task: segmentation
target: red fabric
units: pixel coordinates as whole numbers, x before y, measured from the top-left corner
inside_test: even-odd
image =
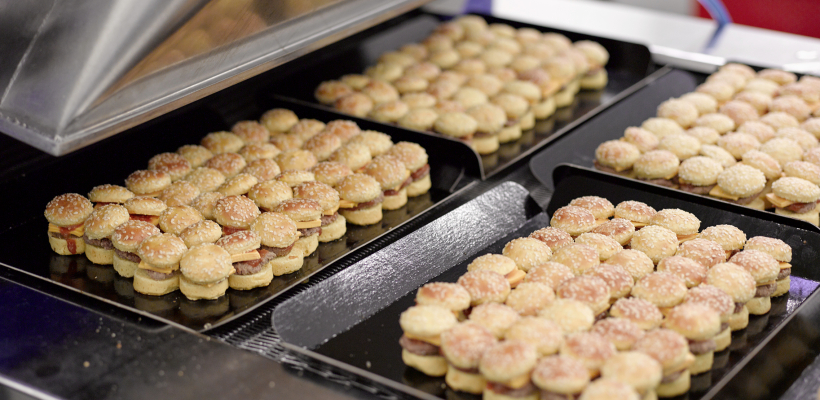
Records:
[[[817,22],[817,17],[820,13],[820,1],[814,0],[723,0],[734,23],[808,36],[820,38],[820,26]],[[705,18],[710,18],[704,7],[698,4],[698,16]]]

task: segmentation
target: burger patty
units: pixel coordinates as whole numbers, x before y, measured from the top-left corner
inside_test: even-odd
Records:
[[[167,274],[151,270],[145,270],[145,271],[149,278],[160,281],[160,280],[164,280],[172,277],[178,272],[176,271],[172,271],[171,273]]]
[[[681,190],[696,194],[705,195],[709,193],[716,185],[698,186],[686,183],[679,183],[679,187]]]
[[[707,353],[716,349],[716,345],[715,341],[711,339],[697,341],[689,340],[689,348],[692,353],[696,355],[701,355]]]
[[[561,394],[545,390],[540,390],[540,400],[576,400],[581,394]]]
[[[475,374],[480,374],[480,372],[478,368],[469,368],[469,369],[457,367],[454,365],[450,364],[451,367],[455,369],[464,373]]]
[[[806,213],[811,211],[815,209],[817,204],[818,203],[814,202],[809,203],[794,203],[784,208],[795,213]]]
[[[616,170],[610,167],[605,166],[601,164],[596,160],[594,162],[594,167],[600,171],[618,175],[627,175],[631,170],[632,169],[628,169],[624,171],[619,172]]]
[[[674,188],[675,184],[672,180],[668,180],[663,178],[647,179],[641,178],[637,178],[640,180],[644,182],[660,186],[668,187],[669,188]]]
[[[776,288],[776,283],[770,283],[772,284],[757,286],[756,292],[754,297],[758,298],[761,297],[769,297],[775,292]]]
[[[385,190],[384,192],[384,196],[393,196],[398,195],[400,191],[411,183],[412,183],[412,179],[409,175],[408,177],[397,189]]]
[[[476,132],[473,137],[476,138],[484,138],[493,136],[493,133],[483,132]]]
[[[141,258],[136,254],[129,252],[122,251],[120,250],[115,248],[115,254],[121,259],[136,263],[140,263],[141,262]]]
[[[84,234],[83,239],[85,243],[90,245],[102,248],[106,250],[110,250],[114,249],[113,245],[109,238],[97,239],[90,239]]]
[[[320,228],[322,227],[314,227],[316,228],[312,228],[298,229],[298,231],[302,233],[302,237],[306,237],[310,236],[314,234],[321,234],[322,229]]]
[[[332,215],[322,215],[321,220],[321,226],[323,227],[333,223],[337,220],[338,216],[338,212],[336,212]]]
[[[237,275],[252,275],[260,272],[264,266],[274,258],[277,256],[273,253],[261,248],[257,250],[260,255],[260,259],[241,262],[233,263]]]
[[[406,335],[402,335],[399,341],[400,346],[404,349],[411,353],[422,356],[435,356],[440,355],[440,348],[436,346],[429,343],[407,337]]]
[[[228,236],[235,233],[246,230],[248,229],[240,228],[236,228],[227,226],[223,226],[222,228],[223,232],[223,236]]]
[[[734,200],[724,199],[724,200],[735,203],[741,205],[747,205],[756,199],[765,189],[764,189],[751,196],[746,197],[733,201]]]
[[[595,322],[597,322],[607,318],[608,311],[605,311],[595,316]]]
[[[351,211],[357,211],[363,209],[369,208],[374,206],[379,205],[383,202],[384,198],[384,194],[380,192],[379,196],[372,200],[367,202],[358,203],[355,207],[349,208],[346,210]]]
[[[782,280],[790,276],[791,268],[784,268],[786,269],[781,269],[776,279],[778,280]]]
[[[288,255],[291,252],[295,242],[290,245],[290,246],[282,248],[265,246],[264,245],[260,246],[260,256],[262,250],[266,251],[275,255],[275,257],[280,257]]]
[[[80,237],[70,234],[65,234],[57,232],[49,232],[49,235],[54,238],[66,240],[70,237],[73,239],[80,239]]]
[[[686,369],[681,369],[683,370],[678,371],[662,377],[661,382],[659,383],[664,384],[670,383],[678,379]]]
[[[737,303],[736,301],[735,305],[735,309],[734,307],[733,313],[740,313],[745,305],[745,303]]]
[[[504,127],[510,127],[514,126],[519,123],[519,119],[508,119],[506,123],[505,121]]]
[[[425,176],[429,175],[430,170],[430,166],[429,164],[425,164],[425,165],[421,167],[415,171],[411,174],[411,178],[415,181],[419,180],[425,177]]]
[[[492,391],[498,394],[510,397],[517,398],[521,398],[529,396],[536,392],[537,388],[530,382],[520,388],[516,389],[511,388],[505,385],[493,382],[488,381],[487,385],[487,389]]]

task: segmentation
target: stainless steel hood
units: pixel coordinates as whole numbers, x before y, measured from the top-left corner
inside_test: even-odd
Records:
[[[65,154],[179,107],[423,4],[425,0],[52,0],[27,1],[0,0],[0,131],[54,155]]]

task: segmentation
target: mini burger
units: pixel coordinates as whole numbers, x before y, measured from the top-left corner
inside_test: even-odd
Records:
[[[505,302],[511,291],[510,283],[505,277],[497,272],[486,270],[478,270],[476,271],[469,271],[460,277],[457,282],[461,286],[465,288],[470,293],[471,301],[471,306],[475,306],[489,302],[494,302],[501,303]]]
[[[578,398],[580,400],[640,400],[638,392],[632,387],[626,383],[612,379],[598,379],[587,386]],[[646,396],[656,397],[654,391]]]
[[[390,148],[386,153],[398,158],[411,172],[410,176],[412,181],[406,188],[408,197],[414,197],[419,196],[428,192],[431,186],[430,173],[430,167],[427,154],[424,148],[417,144],[408,142],[399,142]]]
[[[228,278],[229,287],[238,290],[247,290],[259,287],[267,286],[273,280],[273,274],[267,259],[263,259],[260,250],[260,236],[254,231],[249,230],[247,231],[240,231],[230,235],[220,238],[215,244],[223,248],[230,254],[233,267],[236,272]]]
[[[479,364],[479,370],[488,382],[483,391],[483,400],[508,400],[513,399],[538,400],[538,392],[530,379],[531,372],[536,366],[538,354],[534,346],[526,342],[518,340],[506,340],[492,346],[482,354]]]
[[[199,145],[183,145],[175,152],[188,160],[192,168],[198,168],[204,165],[213,155],[211,151],[204,147]]]
[[[227,196],[217,192],[207,192],[201,194],[191,202],[190,206],[194,208],[201,213],[204,219],[211,220],[215,219],[213,212],[217,201]],[[220,231],[221,233],[221,226]]]
[[[687,287],[685,281],[677,275],[667,272],[653,272],[638,281],[632,289],[632,296],[649,301],[657,306],[664,315],[667,315],[672,308],[683,302],[683,300],[687,292]]]
[[[567,266],[577,275],[581,275],[593,267],[599,264],[600,258],[598,251],[593,247],[585,244],[575,243],[558,249],[554,254],[551,261],[563,264]]]
[[[315,181],[303,183],[294,187],[293,192],[295,198],[311,199],[317,201],[323,209],[321,219],[321,232],[318,238],[319,242],[326,243],[341,238],[346,232],[346,219],[338,214],[340,196],[338,192],[328,185]]]
[[[660,326],[663,319],[663,315],[657,306],[646,300],[634,297],[620,299],[613,304],[610,309],[610,317],[625,319],[630,321],[645,331],[651,331]]]
[[[293,111],[286,109],[279,108],[266,111],[260,118],[260,123],[266,127],[271,133],[287,132],[299,121],[297,116]]]
[[[159,199],[164,202],[169,206],[189,206],[193,200],[201,194],[199,189],[196,186],[189,182],[180,180],[172,183],[160,194]]]
[[[214,300],[224,295],[229,286],[228,277],[235,272],[231,262],[231,255],[223,248],[214,244],[202,244],[187,251],[181,259],[179,263],[181,274],[179,278],[179,290],[190,300],[197,300],[201,299]]]
[[[780,271],[779,262],[766,252],[755,250],[745,249],[731,257],[729,262],[740,266],[750,273],[755,280],[756,286],[756,290],[753,299],[746,304],[750,314],[757,315],[762,315],[768,313],[771,308],[771,296],[775,293],[777,286],[776,281]]]
[[[582,89],[597,90],[604,88],[608,80],[605,66],[609,60],[609,54],[607,50],[597,42],[582,40],[574,43],[573,47],[583,53],[589,64],[589,70],[581,77],[580,86]]]
[[[675,233],[679,242],[685,242],[696,238],[700,225],[700,220],[693,214],[683,210],[677,209],[664,209],[659,211],[650,218],[650,225],[659,226],[663,227]]]
[[[586,332],[582,332],[567,336],[560,349],[560,355],[576,359],[582,362],[588,370],[590,378],[594,378],[599,376],[601,368],[605,361],[616,354],[615,346],[608,340],[602,336],[596,333]]]
[[[296,243],[296,247],[300,248],[305,255],[310,255],[317,249],[319,241],[319,237],[322,233],[321,220],[323,210],[321,204],[316,200],[301,198],[295,198],[281,202],[274,210],[274,212],[281,213],[289,217],[294,221],[301,236]]]
[[[415,301],[417,305],[426,305],[439,306],[450,310],[461,320],[466,319],[463,312],[469,308],[471,299],[470,294],[465,288],[455,283],[439,282],[431,282],[420,287],[416,294]]]
[[[192,225],[184,229],[179,235],[189,249],[199,244],[214,243],[222,237],[222,229],[216,222],[209,220],[203,220]]]
[[[704,284],[689,290],[684,300],[684,304],[700,304],[712,308],[720,317],[720,332],[714,337],[715,347],[715,351],[719,352],[729,347],[731,343],[731,330],[729,326],[729,320],[734,310],[735,306],[731,296],[715,286]]]
[[[216,201],[213,212],[216,222],[222,226],[223,230],[223,235],[227,236],[241,230],[247,230],[256,217],[260,216],[260,211],[253,201],[244,196],[227,196]]]
[[[113,267],[120,276],[127,278],[133,277],[141,260],[136,253],[138,247],[141,242],[148,237],[161,234],[161,231],[155,226],[147,222],[135,220],[129,220],[116,228],[111,238],[111,242],[114,247]]]
[[[674,256],[665,258],[658,263],[657,268],[657,272],[669,272],[683,279],[687,288],[691,288],[697,286],[702,283],[706,276],[707,268],[696,260],[680,256]]]
[[[199,189],[201,193],[211,192],[214,191],[225,182],[226,178],[222,172],[216,169],[208,167],[199,167],[186,176],[183,180],[185,180],[193,184]]]
[[[688,340],[690,352],[695,355],[695,360],[690,369],[690,374],[698,374],[708,371],[712,368],[716,346],[715,337],[720,331],[721,324],[719,314],[710,307],[704,305],[691,303],[677,306],[669,312],[663,326],[679,333]]]
[[[129,220],[129,215],[127,210],[123,206],[115,204],[109,204],[95,209],[85,222],[83,239],[85,243],[85,255],[92,263],[96,264],[109,265],[113,264],[114,248],[111,242],[111,237],[117,227],[125,223]]]
[[[513,324],[519,320],[521,316],[512,308],[506,305],[492,302],[479,305],[473,308],[470,313],[468,318],[469,322],[476,323],[487,328],[497,339],[502,339],[505,333]]]
[[[561,229],[552,227],[547,227],[535,231],[530,234],[529,237],[542,241],[554,252],[560,248],[573,243],[573,240],[570,234]]]
[[[61,255],[81,254],[85,252],[85,242],[80,239],[84,236],[85,222],[94,209],[92,203],[84,196],[74,193],[68,193],[57,196],[47,204],[44,215],[48,221],[48,237],[52,250]]]
[[[349,223],[362,226],[375,224],[382,220],[382,203],[384,199],[384,194],[378,181],[370,175],[362,174],[351,174],[340,181],[335,188],[339,192],[340,198],[340,213]]]
[[[283,201],[293,198],[293,192],[291,188],[287,183],[275,180],[271,180],[265,182],[259,183],[253,186],[250,190],[247,195],[258,207],[261,211],[266,212],[272,210]]]
[[[790,286],[790,281],[792,253],[791,247],[780,239],[770,238],[761,236],[757,236],[749,239],[746,243],[745,250],[756,250],[764,252],[768,254],[778,261],[779,265],[779,271],[776,282],[777,286],[775,291],[771,297],[781,296],[789,292]]]
[[[173,234],[166,233],[147,237],[139,245],[136,252],[141,260],[135,273],[133,285],[135,291],[147,295],[160,296],[179,289],[180,281],[178,270],[180,261],[188,249],[180,238]]]
[[[702,239],[710,240],[719,244],[725,252],[725,259],[728,259],[743,248],[746,241],[746,237],[745,233],[735,226],[729,225],[716,225],[705,229],[697,236]]]
[[[274,276],[279,276],[297,271],[302,267],[304,260],[304,251],[295,245],[300,235],[295,222],[286,215],[273,212],[266,212],[256,218],[249,228],[261,238],[261,245],[259,250],[260,260],[259,264],[263,269],[267,268],[271,269]]]
[[[258,159],[249,162],[247,166],[242,171],[243,174],[248,174],[254,176],[260,182],[268,181],[275,178],[281,171],[278,165],[271,159]]]
[[[512,258],[503,255],[493,254],[487,254],[477,258],[467,266],[467,271],[479,271],[484,270],[496,272],[505,277],[510,284],[510,287],[515,288],[524,279],[526,272],[520,269]]]
[[[677,175],[680,162],[679,158],[672,152],[665,150],[654,150],[642,154],[634,163],[633,169],[637,179],[653,184],[674,188],[676,185],[673,180]]]
[[[630,201],[624,201],[618,204],[615,209],[614,216],[616,218],[621,218],[631,221],[637,231],[650,223],[651,218],[657,212],[654,208],[642,202],[628,200]]]
[[[683,161],[680,166],[678,172],[679,189],[692,193],[699,194],[707,194],[714,188],[717,183],[717,178],[724,168],[720,163],[711,158],[703,156],[696,156]]]
[[[375,158],[365,167],[364,173],[374,178],[380,185],[384,195],[382,206],[383,210],[394,210],[403,207],[407,202],[407,192],[406,188],[412,181],[409,170],[405,166],[397,157],[389,155],[383,155]]]
[[[566,206],[558,209],[554,212],[550,222],[550,226],[560,229],[565,231],[574,237],[591,230],[596,226],[596,219],[593,213],[588,210],[588,209],[576,206]]]
[[[105,184],[94,187],[89,193],[88,199],[94,203],[95,207],[113,203],[118,204],[122,204],[134,197],[134,193],[124,187],[116,185]]]
[[[157,197],[166,188],[171,184],[171,176],[164,172],[155,170],[138,170],[129,175],[125,181],[126,187],[137,196],[152,197]]]
[[[544,318],[553,322],[560,326],[565,335],[581,332],[589,331],[592,327],[595,320],[595,316],[591,308],[585,303],[575,300],[558,298],[539,311],[538,318]]]
[[[504,303],[522,316],[535,316],[538,311],[554,300],[555,296],[553,289],[549,285],[535,282],[523,282],[516,287],[512,291]]]
[[[192,171],[191,163],[182,155],[175,153],[161,153],[151,158],[148,163],[148,169],[161,171],[167,173],[170,177],[172,181],[177,181]]]
[[[151,223],[156,226],[159,224],[159,216],[167,209],[167,205],[162,201],[158,199],[150,197],[135,197],[124,202],[124,206],[128,212],[131,220],[138,220]]]
[[[552,256],[552,252],[549,247],[543,242],[539,240],[531,238],[517,238],[507,243],[502,252],[503,255],[510,258],[516,263],[519,268],[525,272],[529,271],[533,267],[549,261]]]
[[[631,249],[642,251],[656,264],[664,258],[672,256],[676,253],[679,241],[676,233],[666,228],[655,225],[650,225],[636,231],[630,243]]]
[[[368,147],[372,156],[375,157],[385,153],[394,146],[394,145],[390,136],[381,132],[370,130],[366,130],[353,137],[347,142],[350,144],[361,144]]]
[[[635,145],[642,153],[656,149],[659,143],[659,138],[651,132],[639,127],[629,127],[625,129],[624,136],[619,140]]]
[[[650,356],[644,353],[635,351],[625,351],[616,354],[606,360],[601,369],[602,381],[611,380],[624,383],[628,385],[638,393],[639,398],[644,399],[657,399],[655,391],[659,385],[662,377],[662,368],[659,362]],[[612,391],[609,391],[609,396],[601,398],[614,399]]]
[[[600,264],[587,271],[587,274],[602,279],[606,284],[609,291],[609,303],[611,304],[619,299],[629,295],[634,284],[633,277],[621,266],[613,264]]]
[[[619,140],[611,140],[601,143],[596,149],[595,154],[596,158],[594,164],[595,168],[602,171],[617,174],[627,174],[631,172],[636,162],[641,156],[639,148],[632,144]]]
[[[605,261],[615,254],[623,250],[621,244],[611,237],[597,233],[587,232],[578,236],[575,241],[576,243],[589,245],[597,250],[599,254],[600,261],[603,262]]]
[[[626,351],[632,348],[635,342],[640,339],[645,335],[645,331],[636,324],[628,319],[622,318],[606,318],[596,322],[591,331],[602,336],[614,344],[617,351]]]
[[[247,161],[242,156],[237,153],[221,153],[223,154],[218,154],[206,162],[206,167],[220,172],[227,180],[240,173],[247,165]]]
[[[571,269],[566,265],[555,262],[548,262],[529,269],[524,279],[524,283],[531,282],[544,284],[555,290],[561,283],[575,276]]]
[[[315,180],[315,176],[312,172],[304,170],[285,170],[280,173],[274,177],[274,180],[285,183],[291,188],[296,186],[302,183],[313,181]]]
[[[230,132],[223,131],[208,133],[201,141],[201,145],[206,148],[214,154],[235,153],[239,151],[245,144],[243,140],[238,136]]]
[[[338,162],[328,161],[324,161],[311,168],[310,170],[314,175],[316,181],[324,183],[332,187],[334,187],[345,177],[353,173],[347,165]],[[409,186],[408,188],[408,196],[409,194]]]
[[[662,377],[659,385],[656,390],[658,397],[674,397],[685,393],[690,390],[691,381],[690,366],[694,364],[696,358],[690,353],[687,339],[680,334],[669,329],[656,329],[649,332],[635,344],[632,350],[646,354],[655,359],[662,366]]]
[[[479,371],[479,363],[484,352],[498,342],[495,336],[482,326],[474,323],[463,323],[454,326],[441,334],[441,341],[440,350],[447,362],[447,371],[444,379],[448,386],[454,390],[475,394],[481,394],[487,382]],[[424,356],[425,350],[431,356],[436,356],[433,352],[435,345],[410,339],[403,336],[402,348],[411,352],[415,350],[420,356]]]
[[[653,271],[655,266],[652,260],[644,253],[642,251],[630,249],[625,249],[615,254],[606,261],[606,264],[619,266],[623,268],[636,282]]]
[[[813,183],[804,179],[793,177],[784,177],[779,179],[772,184],[772,193],[767,194],[766,197],[775,207],[775,213],[797,219],[803,220],[811,223],[815,225],[820,225],[820,211],[817,207],[817,202],[820,197],[820,187]]]
[[[591,308],[597,319],[601,319],[605,317],[605,313],[610,304],[610,292],[606,281],[596,276],[590,275],[582,275],[564,281],[556,290],[556,294],[559,298],[579,301],[587,305]]]
[[[532,381],[540,390],[540,399],[545,400],[572,399],[576,399],[587,386],[590,381],[589,372],[582,362],[576,359],[560,355],[555,355],[540,359],[532,373]]]
[[[732,263],[722,263],[714,266],[708,271],[705,283],[716,287],[722,290],[731,296],[734,302],[734,309],[729,321],[729,325],[732,331],[744,329],[748,326],[749,318],[749,310],[746,304],[753,299],[756,293],[756,283],[755,279],[747,270],[742,267]]]
[[[560,326],[553,322],[546,319],[532,316],[527,316],[520,319],[511,326],[505,333],[504,338],[507,340],[520,340],[532,344],[536,349],[540,357],[552,355],[558,352],[563,341],[563,331]]]
[[[503,109],[493,104],[484,102],[486,103],[475,105],[466,110],[466,113],[476,121],[477,127],[475,134],[473,136],[473,148],[480,154],[491,154],[499,149],[498,133],[504,126],[507,121],[506,113]],[[471,90],[479,91],[476,88]]]
[[[600,234],[608,237],[614,240],[622,246],[627,246],[630,242],[635,232],[635,226],[628,220],[621,218],[613,218],[592,229],[591,233]]]
[[[250,174],[240,173],[229,179],[216,190],[226,196],[239,195],[244,195],[248,193],[251,188],[259,182],[257,178]]]
[[[681,244],[676,253],[676,256],[682,256],[694,260],[706,268],[710,268],[716,264],[721,263],[726,261],[726,254],[720,244],[711,240],[701,238],[697,238]]]
[[[168,208],[160,215],[159,222],[159,228],[164,232],[179,235],[183,230],[192,225],[203,220],[201,213],[194,208],[189,206],[173,206]]]
[[[405,364],[416,369],[429,376],[444,376],[448,370],[447,360],[441,354],[441,337],[443,333],[455,327],[458,321],[451,311],[441,307],[422,305],[418,305],[409,308],[401,314],[399,322],[404,333],[399,342],[402,348],[402,359]]]

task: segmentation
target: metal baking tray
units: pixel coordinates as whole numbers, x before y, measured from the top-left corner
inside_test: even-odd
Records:
[[[820,314],[817,290],[820,273],[814,267],[820,240],[820,232],[802,221],[774,222],[769,214],[695,196],[678,196],[678,192],[637,182],[616,182],[609,175],[563,165],[556,170],[557,189],[546,211],[532,216],[523,210],[517,211],[516,221],[527,222],[511,224],[507,213],[494,212],[497,203],[477,203],[468,211],[446,215],[422,230],[413,233],[323,282],[284,302],[274,311],[273,324],[287,348],[299,354],[369,379],[382,386],[405,394],[427,399],[478,398],[448,389],[441,378],[428,377],[402,364],[398,340],[402,333],[398,323],[400,313],[414,304],[415,289],[430,281],[456,281],[471,260],[486,253],[499,253],[507,241],[548,225],[551,212],[578,196],[589,195],[605,196],[615,203],[627,199],[645,201],[657,208],[678,207],[694,213],[702,220],[702,228],[721,223],[735,224],[750,236],[765,235],[781,238],[794,247],[792,288],[789,295],[774,299],[772,310],[767,316],[752,317],[748,329],[734,333],[732,348],[716,355],[715,370],[692,378],[692,388],[686,397],[690,399],[727,398],[770,398],[785,390],[797,375],[793,361],[799,360],[799,344],[792,348],[787,343],[815,343],[818,332],[806,324]],[[766,377],[767,391],[760,391],[761,374],[771,365],[781,365],[785,373]],[[459,219],[480,215],[481,227]],[[486,225],[503,227],[503,234],[487,229]],[[485,238],[482,242],[471,245],[474,237]],[[748,384],[757,380],[754,389]]]
[[[419,136],[391,126],[383,126],[370,121],[352,118],[310,106],[268,99],[234,113],[227,119],[208,111],[202,110],[173,123],[175,135],[167,136],[168,126],[160,125],[146,130],[137,135],[125,135],[115,143],[105,142],[64,157],[50,159],[50,163],[24,176],[0,184],[0,191],[10,198],[15,194],[32,194],[19,208],[19,212],[0,215],[0,265],[37,277],[103,301],[189,330],[202,331],[218,326],[252,310],[319,272],[347,254],[372,242],[386,233],[426,212],[436,205],[470,187],[477,181],[466,177],[465,172],[473,153],[449,139],[431,135]],[[311,118],[326,121],[342,118],[355,120],[361,128],[379,130],[388,134],[396,141],[407,140],[417,142],[427,149],[431,171],[432,188],[429,193],[409,200],[407,205],[397,210],[385,211],[382,223],[363,227],[348,225],[346,236],[333,242],[321,244],[316,252],[305,260],[305,264],[298,272],[275,278],[270,286],[246,291],[228,290],[227,295],[212,301],[190,301],[177,291],[164,296],[147,296],[134,292],[131,279],[122,278],[109,266],[94,265],[83,256],[60,256],[51,251],[47,243],[46,221],[41,215],[45,205],[52,197],[65,192],[87,193],[93,186],[104,183],[120,183],[130,171],[144,168],[151,155],[165,151],[173,151],[181,144],[198,142],[207,132],[227,129],[239,119],[256,119],[265,109],[283,107],[293,110],[300,118]]]
[[[480,178],[485,179],[502,171],[514,163],[620,99],[640,87],[642,82],[654,69],[647,46],[627,42],[482,15],[489,23],[505,23],[517,28],[529,27],[544,31],[561,33],[573,40],[594,40],[603,45],[610,53],[610,60],[606,67],[610,81],[605,89],[594,91],[580,91],[572,105],[559,109],[553,117],[538,121],[534,129],[524,132],[522,138],[514,142],[501,145],[499,151],[489,155],[479,156],[481,163]],[[270,92],[309,102],[316,103],[313,92],[322,81],[337,79],[345,74],[363,72],[365,68],[376,63],[382,53],[400,48],[404,44],[424,40],[446,17],[417,10],[384,23],[361,34],[327,47],[313,57],[304,57],[285,66],[281,72],[281,78],[272,83]]]

